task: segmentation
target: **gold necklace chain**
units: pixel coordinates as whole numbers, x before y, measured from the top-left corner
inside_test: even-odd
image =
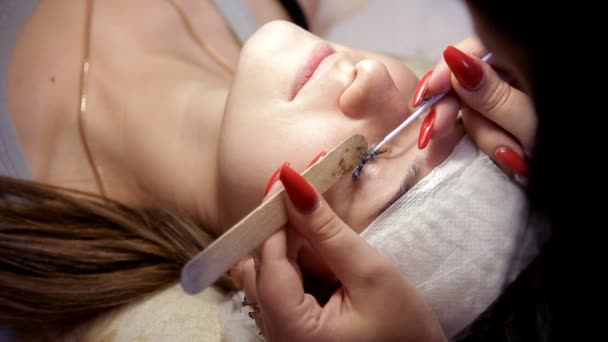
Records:
[[[82,143],[88,164],[92,171],[96,185],[101,196],[106,198],[107,194],[104,182],[102,176],[102,170],[98,167],[88,141],[85,126],[85,122],[87,111],[87,95],[89,78],[90,62],[92,24],[94,5],[94,0],[87,0],[85,7],[85,22],[84,39],[83,56],[79,86],[80,98],[79,108],[77,118],[79,136]],[[226,72],[231,75],[235,74],[233,68],[227,63],[212,49],[207,46],[197,35],[183,8],[178,4],[176,0],[166,0],[178,13],[188,33],[198,46],[205,52]]]
[[[167,2],[171,4],[180,16],[185,27],[188,33],[198,46],[212,58],[221,67],[225,70],[228,74],[233,75],[234,71],[232,67],[227,63],[212,49],[203,42],[196,33],[182,6],[178,4],[177,0],[167,0]]]
[[[85,151],[87,161],[92,171],[96,184],[101,196],[107,197],[105,186],[101,176],[101,172],[96,163],[90,147],[88,141],[85,128],[85,122],[87,111],[87,98],[88,82],[90,66],[89,62],[90,54],[90,44],[93,8],[94,6],[93,0],[86,1],[85,11],[84,49],[80,81],[80,101],[78,115],[78,127],[80,139]]]

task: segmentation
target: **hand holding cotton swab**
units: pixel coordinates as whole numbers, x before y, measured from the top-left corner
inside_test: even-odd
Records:
[[[353,181],[357,181],[362,172],[364,165],[371,161],[376,156],[380,153],[380,149],[386,144],[391,141],[400,133],[420,116],[425,113],[448,93],[446,92],[433,97],[428,100],[403,122],[386,136],[377,144],[372,146],[372,147],[363,158],[359,165],[353,170],[352,177]],[[481,58],[486,63],[491,57],[493,53],[488,53]]]

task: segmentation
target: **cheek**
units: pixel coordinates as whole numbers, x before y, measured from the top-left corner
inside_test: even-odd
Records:
[[[332,142],[326,139],[327,131],[316,129],[315,120],[291,120],[300,118],[300,115],[280,113],[276,114],[274,119],[257,119],[264,116],[273,117],[268,112],[257,114],[251,112],[247,113],[244,109],[236,113],[230,113],[223,124],[218,152],[220,191],[220,195],[225,210],[228,214],[228,221],[232,223],[241,218],[258,205],[265,195],[264,191],[269,180],[274,171],[284,163],[289,162],[293,168],[299,171],[304,171],[315,156],[324,150],[328,151],[333,147]],[[282,112],[272,108],[276,112]]]
[[[219,196],[221,199],[224,215],[224,228],[230,227],[258,205],[263,197],[263,190],[264,186],[262,179],[269,178],[272,172],[270,168],[266,169],[252,167],[255,165],[264,165],[261,163],[256,163],[247,150],[233,150],[228,154],[224,153],[220,159],[219,168]]]

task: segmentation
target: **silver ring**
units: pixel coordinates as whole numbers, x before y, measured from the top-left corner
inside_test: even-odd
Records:
[[[248,307],[250,310],[247,312],[249,317],[252,319],[254,319],[254,314],[260,311],[257,303],[252,303],[248,302],[246,297],[243,298],[242,305],[244,307]]]
[[[245,296],[242,302],[242,306],[244,307],[249,306],[257,306],[257,303],[252,303],[248,302],[246,296]]]

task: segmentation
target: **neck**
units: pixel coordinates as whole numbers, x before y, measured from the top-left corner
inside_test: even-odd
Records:
[[[91,65],[98,65],[91,71],[89,136],[93,146],[97,148],[96,157],[104,173],[108,195],[121,199],[125,199],[138,206],[170,208],[180,210],[195,218],[208,229],[215,231],[219,226],[217,192],[217,148],[222,117],[229,84],[223,71],[216,73],[189,63],[179,63],[179,58],[157,61],[157,55],[145,56],[135,53],[134,59],[125,59],[123,63],[110,65],[101,59],[92,58]],[[126,42],[125,47],[108,51],[128,51]],[[121,189],[129,189],[125,194]]]
[[[188,213],[213,231],[219,231],[219,206],[217,198],[217,144],[230,77],[190,39],[158,39],[158,37],[187,37],[182,20],[165,2],[151,3],[147,10],[155,13],[156,21],[136,21],[111,3],[95,2],[91,33],[91,53],[85,126],[87,140],[104,183],[108,197],[135,206],[172,208]],[[85,30],[84,1],[64,1],[59,2],[41,2],[28,21],[13,54],[9,83],[9,104],[20,136],[29,138],[22,139],[33,174],[39,181],[75,189],[99,193],[78,132],[77,117],[80,99],[79,86]],[[49,17],[64,24],[48,27]]]

